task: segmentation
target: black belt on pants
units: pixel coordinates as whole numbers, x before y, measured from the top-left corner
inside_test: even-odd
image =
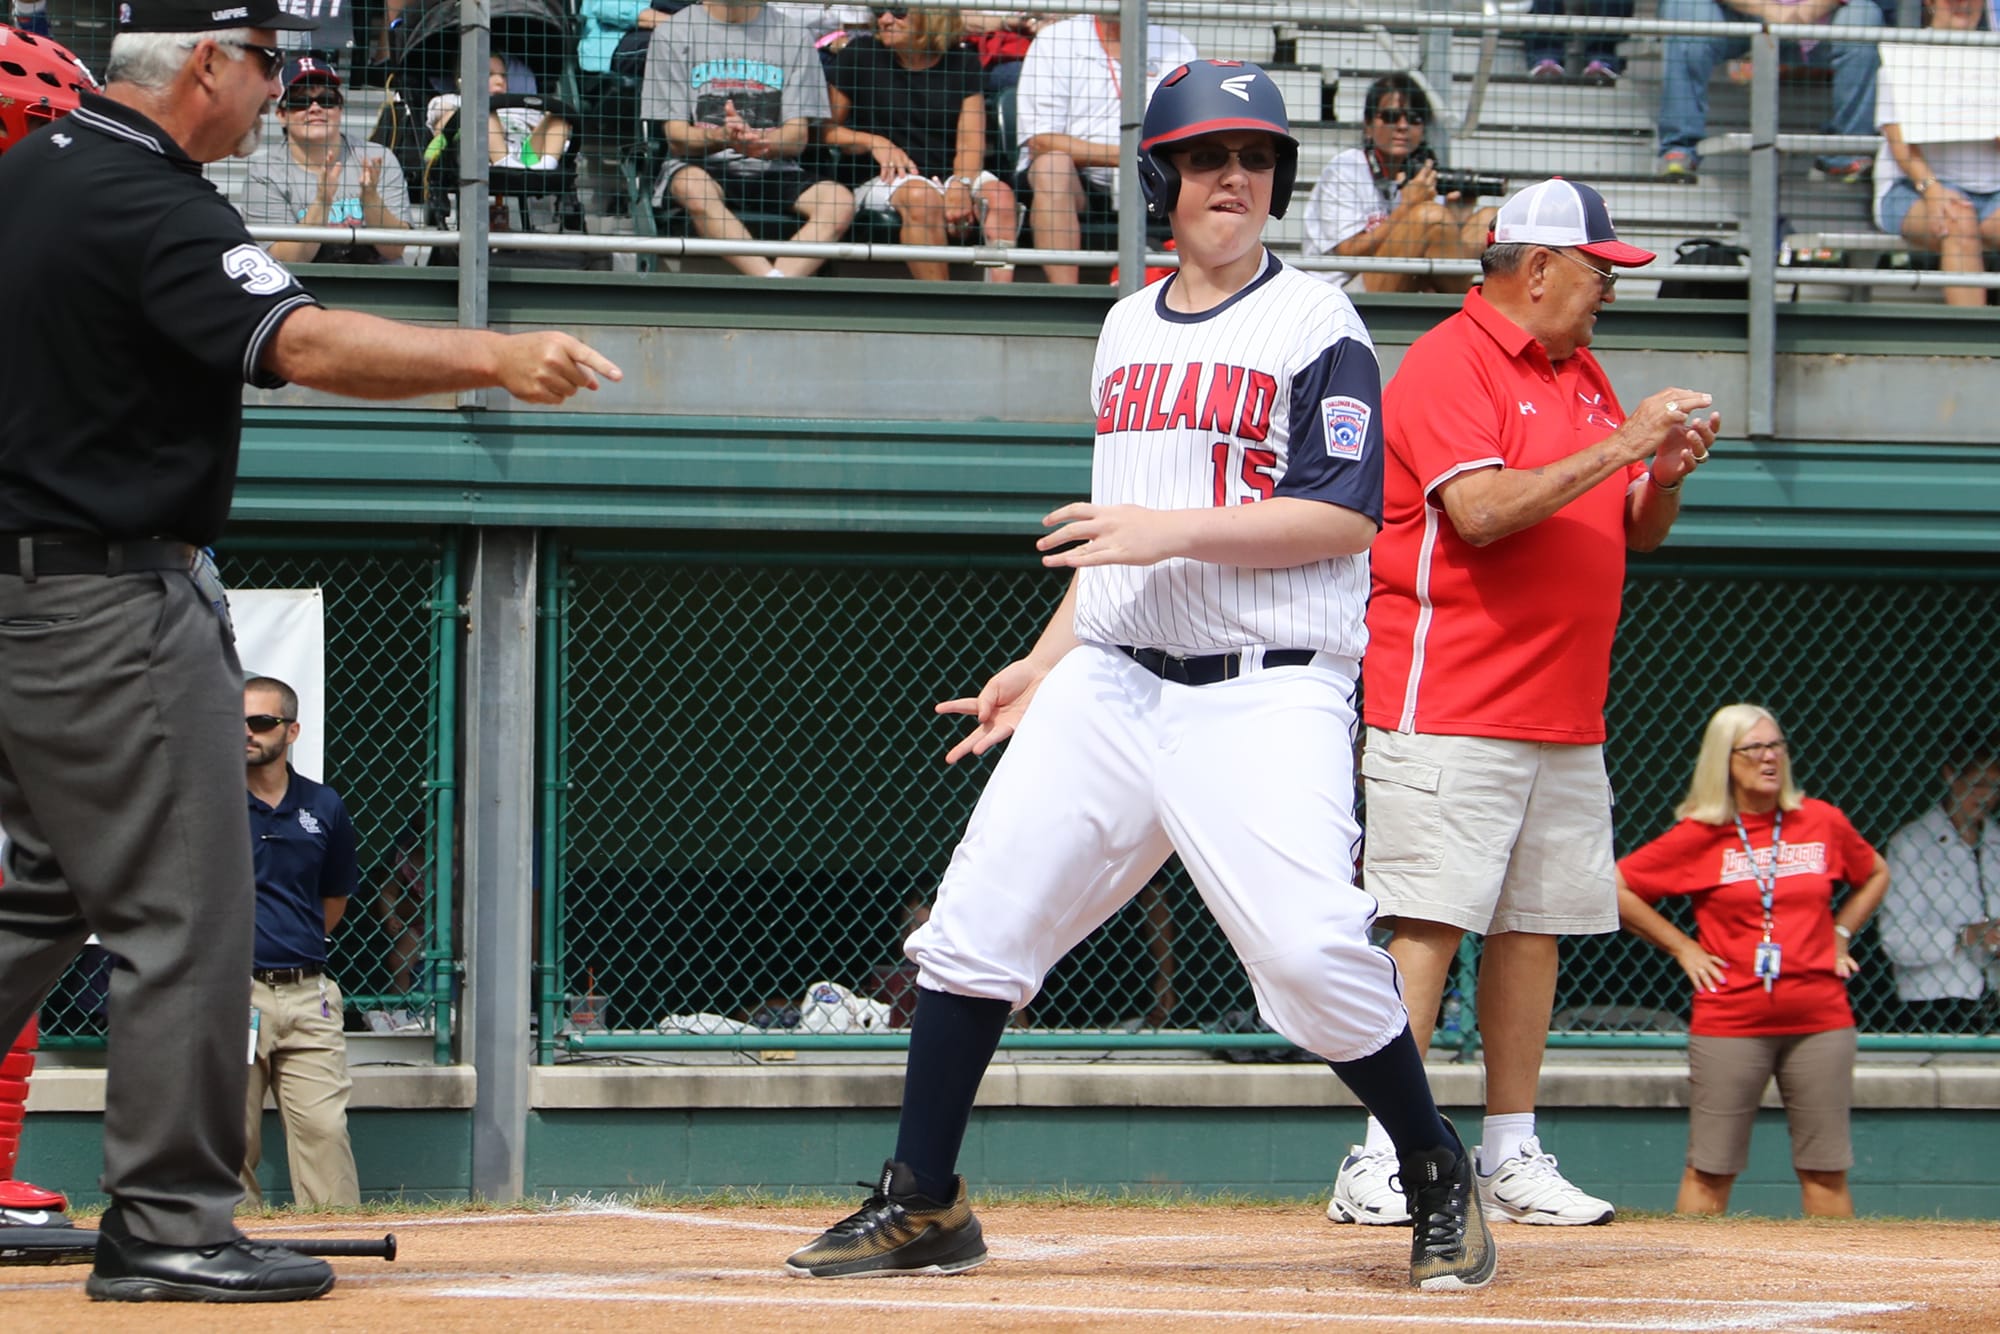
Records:
[[[0,574],[17,575],[30,581],[42,576],[75,575],[114,576],[132,572],[174,569],[189,570],[196,549],[187,543],[166,539],[107,540],[91,534],[45,533],[41,534],[0,534]]]
[[[324,968],[315,964],[296,967],[282,968],[253,968],[253,980],[269,985],[286,985],[324,976]]]
[[[1174,656],[1161,650],[1120,645],[1118,649],[1147,671],[1167,681],[1193,686],[1202,686],[1231,680],[1242,674],[1243,653],[1231,653],[1186,657]],[[1264,667],[1308,665],[1318,656],[1316,650],[1296,649],[1265,650],[1262,661]]]

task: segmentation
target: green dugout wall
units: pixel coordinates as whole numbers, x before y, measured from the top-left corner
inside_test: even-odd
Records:
[[[252,396],[236,518],[221,555],[239,583],[321,582],[330,616],[329,776],[359,809],[369,881],[340,941],[339,968],[359,1007],[431,1017],[430,1029],[358,1038],[357,1143],[367,1189],[449,1194],[737,1184],[835,1186],[871,1175],[893,1121],[898,1037],[719,1031],[787,1017],[817,981],[896,997],[898,942],[978,793],[981,770],[940,764],[955,729],[928,711],[1020,650],[1061,591],[1029,548],[1043,512],[1088,490],[1087,373],[1107,292],[522,275],[493,287],[494,325],[570,327],[622,363],[629,378],[562,411],[430,402],[384,410],[294,390]],[[1982,312],[1781,306],[1776,439],[1742,439],[1742,306],[1660,301],[1607,310],[1596,345],[1628,403],[1669,382],[1714,391],[1726,428],[1666,551],[1633,562],[1613,681],[1611,752],[1621,850],[1664,828],[1708,711],[1737,697],[1768,702],[1798,743],[1800,776],[1878,841],[1934,798],[1937,739],[1996,719],[1996,396],[1988,370],[2000,328]],[[1168,1184],[1269,1194],[1316,1193],[1360,1121],[1335,1083],[1247,1023],[1248,987],[1175,871],[1054,974],[988,1086],[968,1165],[994,1184]],[[1634,941],[1606,937],[1567,948],[1543,1118],[1582,1177],[1632,1207],[1670,1204],[1684,1127],[1683,986],[1671,964]],[[1872,1211],[2000,1216],[2000,1173],[1943,1154],[1952,1137],[2000,1127],[2000,1041],[1910,1029],[1871,931],[1855,996],[1869,1050],[1857,1110],[1858,1198]],[[88,978],[69,978],[48,1015],[63,1070],[40,1081],[24,1169],[67,1185],[95,1178],[94,1014]],[[311,279],[325,300],[449,321],[454,290],[428,273],[328,274]],[[1779,1213],[1794,1208],[1781,1121],[1761,1130],[1739,1204]],[[1450,304],[1382,297],[1363,305],[1387,368]],[[1478,1103],[1477,1059],[1438,1068],[1445,1102]],[[714,1015],[703,1038],[661,1032],[663,1018]],[[388,898],[416,910],[420,940],[393,930]],[[284,1198],[282,1154],[271,1149],[270,1189]]]

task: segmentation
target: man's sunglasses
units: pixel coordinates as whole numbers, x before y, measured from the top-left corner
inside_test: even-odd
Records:
[[[280,727],[293,723],[295,719],[269,714],[259,714],[245,716],[246,727],[253,733],[266,733]]]
[[[1426,125],[1428,118],[1426,112],[1401,109],[1379,110],[1375,116],[1379,122],[1390,125],[1402,125],[1406,124],[1420,127]]]
[[[268,79],[277,77],[285,61],[285,53],[278,49],[242,41],[218,39],[218,45],[232,46],[262,56],[264,77]]]
[[[288,93],[281,104],[285,110],[296,112],[317,106],[331,110],[339,110],[344,104],[344,99],[339,92],[331,90],[315,90],[304,93]]]
[[[1274,171],[1278,162],[1277,152],[1267,146],[1250,146],[1236,151],[1217,145],[1198,145],[1184,151],[1181,155],[1186,168],[1199,173],[1213,172],[1224,168],[1232,157],[1248,172],[1261,174]]]

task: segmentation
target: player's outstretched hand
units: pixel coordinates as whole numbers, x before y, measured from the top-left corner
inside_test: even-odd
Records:
[[[941,701],[933,707],[936,714],[970,716],[977,720],[977,726],[953,746],[945,756],[946,763],[951,765],[967,755],[980,756],[999,745],[1014,733],[1046,671],[1043,667],[1024,659],[1015,661],[991,677],[977,696]]]
[[[548,404],[563,402],[581,388],[598,389],[600,375],[614,381],[623,380],[621,368],[573,336],[555,330],[506,336],[500,347],[499,385],[523,401]]]
[[[1074,568],[1111,564],[1149,566],[1179,553],[1176,512],[1131,505],[1105,506],[1080,502],[1066,505],[1044,517],[1044,526],[1054,529],[1037,540],[1037,549],[1045,553],[1042,564],[1051,568]]]

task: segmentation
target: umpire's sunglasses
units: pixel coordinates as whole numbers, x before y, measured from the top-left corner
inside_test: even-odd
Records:
[[[262,59],[264,77],[268,79],[276,78],[285,63],[285,53],[279,49],[242,41],[223,39],[216,39],[218,45],[232,46],[258,56]]]
[[[269,714],[259,714],[245,716],[245,723],[248,730],[254,733],[265,733],[296,721],[295,719]]]
[[[317,89],[298,92],[288,92],[281,103],[283,109],[294,112],[303,111],[316,105],[331,110],[339,110],[344,104],[344,99],[338,91],[331,89]]]

